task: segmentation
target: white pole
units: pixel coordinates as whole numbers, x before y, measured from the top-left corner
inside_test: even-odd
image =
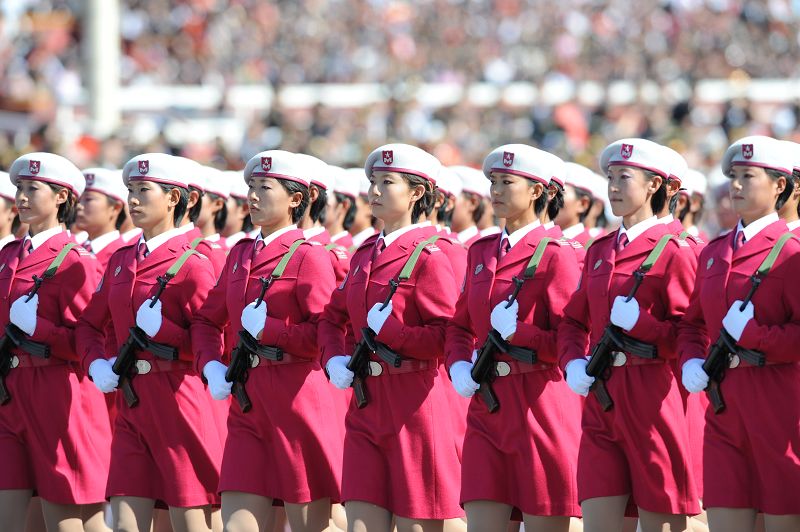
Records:
[[[120,123],[119,98],[120,56],[121,52],[119,8],[119,0],[89,0],[86,4],[86,11],[84,15],[84,27],[88,37],[87,44],[83,50],[88,77],[87,93],[93,132],[96,136],[105,137],[112,133]]]

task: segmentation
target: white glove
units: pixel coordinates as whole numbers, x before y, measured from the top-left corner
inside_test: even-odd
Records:
[[[242,327],[251,334],[254,338],[258,338],[259,334],[264,330],[267,314],[267,306],[266,301],[262,301],[260,305],[256,308],[256,301],[253,301],[242,310],[241,319]]]
[[[379,309],[384,305],[381,303],[377,303],[368,311],[367,320],[368,326],[374,331],[376,335],[380,333],[380,331],[388,318],[391,314],[392,310],[392,303],[390,300],[388,304],[383,310]]]
[[[627,331],[632,330],[638,321],[640,314],[640,310],[638,302],[635,298],[631,298],[631,300],[626,302],[626,296],[617,296],[613,303],[610,315],[610,319],[611,323]]]
[[[491,313],[490,320],[492,326],[501,336],[505,340],[516,332],[519,306],[517,299],[506,309],[507,301],[504,301],[495,306]]]
[[[450,368],[450,374],[453,385],[458,394],[466,398],[471,398],[478,389],[481,386],[473,380],[471,376],[471,371],[474,364],[464,361],[456,361]]]
[[[208,389],[213,399],[218,400],[222,400],[230,396],[233,383],[226,380],[225,375],[228,367],[216,360],[212,360],[205,365],[203,370],[203,374],[208,382]]]
[[[682,369],[682,382],[684,387],[691,393],[698,393],[703,391],[707,386],[710,378],[702,368],[704,360],[699,358],[692,358],[683,364]]]
[[[478,356],[478,352],[475,348],[472,353],[471,360],[472,364],[474,364],[477,360]]]
[[[114,358],[110,360],[99,358],[92,362],[89,367],[88,372],[95,385],[101,392],[106,393],[112,392],[118,387],[119,377],[112,369]]]
[[[9,320],[23,331],[30,336],[34,333],[37,323],[38,294],[35,294],[30,301],[26,302],[28,295],[22,296],[13,302],[10,308],[10,313]]]
[[[579,358],[568,363],[566,367],[566,380],[568,385],[572,391],[579,395],[587,396],[591,387],[596,379],[586,374],[586,368],[589,362],[584,358]]]
[[[350,387],[355,376],[353,372],[347,368],[348,363],[350,362],[351,356],[346,355],[332,356],[326,364],[326,370],[329,376],[330,382],[340,389],[346,389]]]
[[[744,310],[740,312],[739,309],[742,303],[742,300],[737,300],[732,305],[723,319],[722,324],[725,330],[738,342],[749,321],[753,319],[754,315],[754,305],[749,301]]]
[[[150,305],[152,301],[148,297],[138,309],[136,317],[136,325],[144,331],[151,338],[156,336],[162,325],[162,304],[160,300],[156,301],[155,305],[151,309]]]

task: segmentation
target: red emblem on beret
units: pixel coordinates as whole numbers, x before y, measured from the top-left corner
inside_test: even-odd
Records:
[[[623,143],[621,147],[621,151],[620,152],[621,156],[625,159],[629,159],[632,155],[633,154],[634,146],[631,144],[627,144]]]
[[[139,161],[138,162],[138,170],[141,175],[146,175],[149,171],[149,160],[141,160]]]
[[[39,173],[40,169],[40,161],[33,160],[29,160],[29,171],[30,173],[35,175]]]
[[[742,156],[746,159],[751,159],[754,155],[754,145],[752,144],[742,144]]]
[[[87,186],[91,186],[94,184],[95,180],[95,174],[93,173],[86,173],[85,176],[86,184]]]
[[[393,150],[383,150],[382,154],[382,158],[383,164],[390,165],[393,163]]]
[[[504,152],[503,157],[503,162],[504,166],[509,167],[513,165],[515,154],[511,152]]]
[[[266,172],[271,170],[272,162],[272,157],[261,157],[261,166],[262,170]]]

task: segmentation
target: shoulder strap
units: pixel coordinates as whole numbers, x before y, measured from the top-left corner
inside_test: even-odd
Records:
[[[185,251],[170,267],[166,273],[166,277],[170,279],[174,278],[189,258],[190,256],[195,255],[201,255],[193,249]]]
[[[334,243],[336,242],[332,242],[330,243],[329,243],[324,246],[327,251],[330,251],[338,247],[338,244]]]
[[[305,242],[305,239],[298,239],[292,243],[288,251],[284,255],[278,264],[272,272],[271,276],[273,280],[277,279],[281,277],[288,263],[292,256],[299,247],[299,246]]]
[[[204,238],[202,237],[198,237],[191,241],[190,248],[193,250],[195,250],[199,244],[200,243],[202,242]]]
[[[585,248],[588,252],[588,250],[593,243],[594,243],[595,239],[596,238],[590,238],[587,242]]]
[[[781,236],[775,245],[759,267],[756,273],[759,276],[763,278],[767,275],[774,264],[782,249],[787,241],[793,238],[797,238],[790,231]]]
[[[77,246],[77,244],[73,242],[68,242],[62,249],[59,253],[49,265],[45,271],[43,275],[43,279],[49,279],[53,277],[57,272],[70,250]]]
[[[672,238],[673,235],[669,234],[664,234],[659,240],[656,245],[638,269],[643,273],[647,273],[651,269],[662,253],[668,243]]]
[[[538,243],[534,253],[528,263],[524,272],[523,277],[526,280],[532,279],[540,263],[546,249],[546,247],[549,243],[555,241],[550,237],[543,237]]]
[[[406,280],[410,278],[413,271],[423,250],[427,245],[435,243],[440,237],[439,235],[434,235],[429,238],[419,243],[405,264],[398,277],[398,280]]]
[[[678,238],[681,240],[686,240],[690,234],[689,233],[689,232],[685,230],[681,232]]]

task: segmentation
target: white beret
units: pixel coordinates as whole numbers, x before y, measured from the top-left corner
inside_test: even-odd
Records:
[[[591,194],[592,192],[592,184],[591,182],[595,175],[593,171],[582,165],[572,162],[566,162],[565,167],[566,173],[565,178],[565,182],[573,187],[583,190]]]
[[[196,167],[197,163],[185,158],[162,153],[146,153],[134,157],[125,164],[122,175],[124,184],[128,185],[130,181],[144,180],[175,187],[188,189],[190,183],[198,173]]]
[[[0,171],[0,196],[7,199],[11,201],[15,201],[16,190],[16,186],[11,183],[10,175],[6,172]]]
[[[205,192],[219,196],[225,199],[229,197],[231,193],[232,181],[226,173],[212,167],[204,166],[205,176],[204,182],[205,188]]]
[[[551,182],[555,182],[563,190],[566,180],[566,174],[567,172],[565,164],[563,160],[556,156],[548,153],[548,154],[555,158],[553,161],[553,168],[551,178]]]
[[[447,196],[451,196],[455,197],[460,195],[462,191],[462,185],[461,180],[454,170],[448,167],[442,166],[437,181],[437,187]]]
[[[661,146],[667,159],[669,164],[668,171],[670,179],[674,179],[678,181],[682,184],[689,169],[685,158],[678,152],[666,146]]]
[[[785,143],[785,147],[790,155],[791,156],[792,164],[793,165],[792,169],[800,171],[800,144],[790,141],[781,141]]]
[[[119,170],[114,170],[103,168],[94,167],[82,170],[86,181],[85,191],[95,191],[122,202],[127,202],[128,195],[128,191],[122,179],[122,172]]]
[[[309,173],[306,177],[308,178],[311,183],[327,191],[333,188],[333,184],[330,167],[325,162],[313,156],[305,154],[295,154],[296,157],[307,166]]]
[[[364,168],[347,168],[346,171],[351,179],[356,180],[359,185],[359,194],[364,196],[368,195],[371,184],[369,179],[365,173]]]
[[[378,147],[370,153],[365,163],[364,170],[367,176],[372,176],[373,171],[399,172],[418,176],[429,181],[432,185],[436,185],[436,181],[441,167],[439,160],[432,155],[417,147],[407,144],[395,143]]]
[[[306,160],[299,158],[293,153],[282,150],[268,150],[257,154],[248,161],[244,171],[244,178],[247,183],[251,177],[268,177],[296,182],[307,187],[311,184],[309,176],[314,172]]]
[[[85,187],[85,178],[79,169],[71,162],[65,158],[55,154],[42,152],[35,152],[21,156],[13,162],[9,171],[11,183],[16,187],[19,179],[27,179],[40,181],[69,188],[77,196],[81,195]]]
[[[453,166],[449,168],[454,171],[461,181],[462,188],[462,192],[466,192],[478,195],[487,198],[491,197],[490,189],[491,183],[482,171],[468,166]]]
[[[556,182],[563,184],[564,171],[561,159],[545,151],[523,144],[507,144],[494,149],[485,159],[483,163],[483,173],[488,179],[493,171],[520,176],[543,184],[547,187],[557,174]]]
[[[696,170],[689,169],[686,174],[685,179],[682,183],[682,187],[681,192],[689,196],[696,194],[703,196],[705,196],[707,189],[707,180],[704,174]]]
[[[608,174],[609,167],[614,165],[634,167],[654,172],[665,178],[669,176],[671,167],[670,160],[662,146],[649,140],[638,138],[628,138],[619,140],[607,146],[601,154],[599,163],[603,173]]]
[[[728,147],[723,157],[721,166],[724,174],[729,176],[733,166],[749,166],[777,170],[791,175],[794,167],[792,154],[783,142],[770,137],[762,136],[749,136],[740,139]]]
[[[353,169],[361,176],[358,176],[340,167],[329,165],[330,170],[332,171],[333,183],[333,188],[334,192],[346,195],[354,199],[360,194],[360,177],[364,175],[362,168]]]
[[[589,180],[589,189],[595,201],[599,201],[607,205],[609,204],[608,191],[608,182],[607,178],[599,174],[593,172],[591,177]]]
[[[230,184],[230,196],[237,198],[246,200],[249,194],[249,188],[243,177],[243,171],[225,171],[223,173]]]

